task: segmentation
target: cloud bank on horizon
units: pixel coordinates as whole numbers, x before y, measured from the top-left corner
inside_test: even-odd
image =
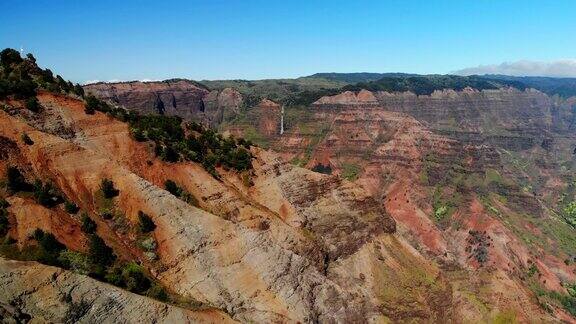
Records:
[[[479,65],[481,66],[467,68],[455,71],[452,73],[459,75],[472,75],[497,74],[515,76],[533,76],[556,77],[576,77],[576,59],[563,59],[549,62],[522,60],[513,62],[505,62],[500,64],[486,65]]]

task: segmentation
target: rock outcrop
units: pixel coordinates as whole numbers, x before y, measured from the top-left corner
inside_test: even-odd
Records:
[[[159,82],[142,82],[138,81],[115,83],[100,83],[90,84],[83,86],[86,92],[111,103],[143,113],[150,113],[180,116],[185,119],[201,121],[211,125],[217,125],[227,118],[232,118],[237,114],[242,102],[242,96],[236,90],[228,88],[218,91],[210,91],[205,87],[196,82],[185,80],[170,80]]]
[[[136,295],[118,288],[97,281],[91,278],[60,269],[32,262],[11,261],[0,257],[0,317],[3,322],[68,323],[218,323],[235,323],[228,315],[217,310],[210,309],[196,310],[188,310],[159,302],[143,296]]]

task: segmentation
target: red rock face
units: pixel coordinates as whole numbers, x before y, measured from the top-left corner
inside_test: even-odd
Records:
[[[227,115],[235,116],[242,102],[242,96],[234,89],[225,89],[221,91],[209,91],[204,87],[194,82],[183,80],[177,81],[149,82],[99,83],[84,86],[85,91],[99,98],[123,107],[145,113],[155,113],[179,116],[189,120],[198,120],[213,125],[220,124]]]
[[[409,93],[345,93],[320,99],[310,108],[311,114],[304,117],[283,136],[274,136],[271,146],[287,158],[305,162],[309,168],[319,164],[331,166],[333,173],[346,174],[350,168],[356,166],[358,175],[352,178],[373,194],[397,222],[399,230],[420,250],[439,262],[459,266],[486,275],[499,273],[490,279],[493,291],[504,298],[499,302],[489,299],[482,299],[499,307],[523,308],[516,300],[530,300],[530,294],[523,291],[524,272],[534,263],[539,270],[537,282],[547,289],[563,292],[561,282],[568,277],[575,278],[571,265],[567,269],[562,260],[568,256],[566,248],[558,256],[559,242],[549,237],[528,219],[532,217],[547,222],[555,222],[548,209],[558,207],[540,200],[545,195],[552,202],[556,201],[566,186],[558,164],[570,161],[576,138],[570,131],[571,111],[569,102],[555,102],[544,94],[533,90],[519,91],[510,89],[481,91],[466,89],[459,92],[450,90],[438,91],[429,96],[419,96]],[[435,215],[439,207],[452,202],[455,208],[446,219]],[[544,244],[533,244],[523,240],[519,234],[528,231]],[[519,160],[529,164],[530,172],[519,170],[515,165]],[[543,183],[531,191],[526,190],[526,183]],[[528,319],[525,312],[519,319]],[[471,277],[466,280],[468,284],[474,281]],[[570,231],[565,223],[561,227]]]
[[[266,136],[273,136],[279,134],[280,130],[280,123],[281,109],[280,105],[272,101],[267,99],[263,99],[255,109],[258,109],[258,129],[260,133]]]
[[[441,274],[453,280],[453,297],[458,301],[449,308],[461,319],[491,321],[496,311],[487,314],[468,301],[470,294],[492,309],[502,311],[512,309],[519,321],[545,317],[527,287],[526,281],[533,281],[547,289],[565,293],[561,281],[576,281],[574,265],[567,265],[563,262],[570,254],[564,242],[570,238],[549,237],[552,225],[556,234],[574,231],[550,212],[559,206],[553,204],[567,187],[566,174],[560,166],[570,165],[576,138],[571,132],[573,102],[558,102],[539,92],[508,89],[479,91],[466,88],[462,91],[437,91],[428,96],[417,96],[411,93],[361,92],[345,92],[335,96],[321,98],[306,110],[298,111],[286,125],[284,135],[279,134],[280,106],[268,100],[249,110],[246,124],[225,125],[230,133],[241,135],[250,127],[266,138],[272,148],[284,158],[311,168],[319,164],[330,166],[333,174],[347,177],[371,195],[369,209],[362,205],[367,214],[384,209],[396,222],[397,233],[428,260],[441,265]],[[281,201],[269,193],[277,188],[266,181],[256,184],[260,204],[277,212],[282,221],[295,226],[303,224],[317,234],[328,248],[327,259],[357,258],[368,240],[381,230],[369,221],[349,222],[346,214],[332,209],[332,199],[321,207],[332,211],[330,218],[316,218],[317,207],[307,209],[310,197],[330,197],[337,200],[350,195],[363,202],[366,198],[343,191],[335,193],[331,188],[340,184],[331,178],[320,183],[296,183],[280,185],[287,198]],[[214,103],[210,111],[217,111],[210,120],[216,123],[226,119],[226,110],[217,107],[239,107],[241,100],[233,91],[205,93],[204,102]],[[220,210],[229,219],[243,222],[248,228],[257,228],[255,209]],[[284,164],[272,163],[259,170],[272,178],[279,177]],[[218,209],[220,205],[234,206],[229,200],[210,202],[210,197],[204,207]],[[191,181],[189,191],[200,192],[208,190]],[[526,279],[526,274],[534,264],[540,275]],[[154,174],[145,176],[161,184],[164,176]],[[194,172],[173,169],[183,176]],[[568,316],[555,309],[556,317]],[[297,251],[310,251],[305,247],[299,246]],[[366,278],[364,273],[358,273],[358,278]],[[351,236],[338,236],[346,232]]]

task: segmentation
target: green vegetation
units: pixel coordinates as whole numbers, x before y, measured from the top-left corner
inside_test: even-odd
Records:
[[[40,111],[42,107],[40,105],[36,97],[31,97],[26,100],[26,108],[31,111],[36,113]]]
[[[6,175],[7,181],[7,187],[9,191],[14,192],[23,191],[27,191],[31,189],[31,185],[26,182],[26,180],[19,170],[15,167],[8,167]]]
[[[91,268],[90,260],[86,254],[68,250],[65,250],[59,253],[58,261],[63,268],[71,270],[77,273],[86,275],[90,273],[90,266]]]
[[[21,57],[19,52],[13,49],[7,48],[0,52],[0,99],[11,96],[15,99],[26,100],[26,107],[33,112],[39,112],[41,107],[35,98],[37,90],[41,88],[56,93],[68,93],[83,96],[83,92],[82,88],[79,84],[74,85],[69,81],[65,81],[59,76],[54,77],[51,71],[48,69],[43,70],[36,65],[36,60],[31,53],[24,58]]]
[[[50,265],[54,265],[56,266],[60,264],[58,259],[60,254],[66,247],[58,241],[52,233],[46,233],[40,229],[36,229],[33,235],[34,239],[38,242],[39,249],[38,253],[36,257],[38,261]]]
[[[81,228],[83,232],[87,233],[88,234],[93,234],[95,233],[97,228],[97,224],[89,217],[87,213],[83,213],[81,220],[82,224]]]
[[[201,163],[205,169],[218,179],[215,167],[221,166],[227,169],[234,169],[238,171],[244,171],[252,168],[251,161],[252,157],[248,149],[251,143],[244,140],[231,137],[225,138],[213,130],[193,122],[183,123],[181,118],[174,116],[151,115],[147,116],[130,116],[129,122],[132,135],[138,141],[150,140],[155,142],[155,154],[167,162],[177,162],[181,160],[188,160]],[[185,137],[185,128],[189,130],[189,134]]]
[[[444,205],[443,205],[441,206],[440,206],[434,210],[434,217],[437,221],[441,221],[448,213],[448,207]]]
[[[123,287],[129,291],[141,294],[145,293],[151,286],[151,281],[147,277],[144,271],[143,267],[133,262],[130,262],[121,267],[114,268],[112,272],[107,276],[108,280],[118,286]]]
[[[92,264],[97,267],[95,271],[98,274],[104,272],[106,267],[108,267],[116,260],[116,256],[111,248],[107,246],[103,240],[98,236],[92,233],[89,240],[89,259]]]
[[[535,280],[531,280],[531,288],[534,292],[538,298],[539,302],[542,307],[550,312],[552,311],[549,305],[553,305],[559,308],[563,308],[566,311],[573,316],[576,316],[576,283],[572,284],[563,283],[567,291],[567,294],[560,293],[555,291],[549,291],[545,289]]]
[[[421,76],[407,75],[401,75],[397,76],[390,76],[384,77],[376,81],[358,83],[354,85],[349,85],[342,88],[342,90],[357,91],[364,89],[371,91],[377,91],[400,92],[409,91],[419,95],[429,95],[437,90],[447,89],[462,90],[467,87],[469,87],[480,90],[489,89],[497,89],[503,86],[514,86],[518,88],[525,89],[524,85],[518,82],[501,80],[496,81],[475,76],[467,76],[469,77],[450,75],[425,75]]]
[[[360,168],[358,165],[354,164],[344,163],[342,166],[342,177],[350,181],[353,181],[357,179],[360,173]]]
[[[330,165],[316,164],[312,169],[312,171],[325,174],[331,174],[332,172]]]
[[[142,116],[119,107],[113,107],[101,100],[89,95],[85,97],[85,112],[90,115],[99,111],[119,120],[129,123],[132,135],[137,141],[154,141],[157,155],[167,162],[176,162],[182,160],[188,160],[201,163],[214,177],[218,178],[216,167],[221,166],[227,169],[242,171],[252,169],[251,161],[252,157],[249,151],[250,143],[240,139],[224,138],[213,130],[194,123],[183,123],[180,117],[158,115],[150,116]],[[10,96],[16,99],[26,100],[26,106],[30,111],[39,112],[42,108],[35,97],[37,89],[44,89],[52,92],[73,94],[84,97],[84,91],[80,85],[74,85],[60,76],[55,77],[49,69],[42,70],[36,64],[35,58],[31,55],[21,58],[19,53],[12,49],[6,49],[0,53],[0,99]],[[185,128],[193,130],[185,137]]]
[[[184,189],[179,186],[172,180],[169,179],[165,181],[164,186],[166,190],[175,196],[188,203],[198,208],[199,204],[199,203],[197,199],[191,194]]]
[[[244,102],[245,108],[251,108],[255,106],[260,102],[263,97],[288,106],[293,106],[301,104],[308,104],[316,100],[323,95],[328,94],[336,94],[337,89],[345,85],[345,82],[330,80],[322,78],[305,77],[307,78],[289,79],[249,80],[231,80],[201,81],[201,83],[211,89],[216,89],[221,90],[225,88],[233,88],[238,90],[246,99]]]
[[[569,224],[574,227],[576,227],[576,201],[573,201],[566,205],[563,210],[564,214],[564,218],[568,224]]]
[[[48,208],[53,207],[63,202],[62,196],[56,188],[50,183],[43,183],[39,180],[37,180],[34,185],[33,195],[36,201],[40,204]]]
[[[22,141],[27,145],[33,145],[34,143],[34,141],[25,133],[24,132],[21,136]]]
[[[116,189],[112,180],[111,180],[104,178],[101,182],[100,189],[102,192],[105,198],[110,199],[115,197],[119,195],[119,190]]]
[[[9,205],[7,201],[3,199],[0,199],[0,237],[4,237],[7,234],[9,227],[8,213],[7,209],[6,209]]]
[[[156,226],[151,217],[141,211],[138,212],[139,226],[139,230],[143,233],[148,233],[155,230]]]
[[[136,293],[141,294],[164,301],[168,301],[168,295],[162,287],[149,278],[143,267],[133,262],[125,263],[118,261],[113,251],[101,238],[94,234],[89,235],[89,252],[86,254],[79,252],[68,250],[63,244],[59,242],[53,234],[37,229],[32,235],[37,244],[20,249],[12,242],[0,243],[0,254],[10,259],[29,261],[36,261],[46,264],[59,267],[102,280]]]
[[[71,214],[75,214],[79,211],[79,207],[74,203],[70,201],[66,200],[68,201],[65,201],[64,207],[67,213]]]

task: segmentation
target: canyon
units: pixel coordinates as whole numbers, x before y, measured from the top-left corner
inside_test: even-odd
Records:
[[[37,86],[24,97],[16,90],[0,99],[0,174],[4,177],[0,191],[5,236],[0,246],[0,317],[16,322],[271,322],[275,323],[396,322],[455,323],[468,322],[575,322],[571,300],[576,280],[576,237],[568,206],[574,201],[575,99],[549,95],[533,88],[520,89],[511,87],[442,89],[418,95],[412,92],[326,89],[317,84],[287,94],[294,85],[282,80],[280,94],[255,96],[240,87],[214,86],[187,80],[152,82],[97,83],[83,86],[83,91],[48,77],[28,58],[2,63],[2,72],[22,69]],[[112,254],[116,256],[102,270],[94,255],[105,259]],[[49,259],[55,249],[59,256]]]
[[[287,107],[284,119],[285,134],[281,134],[279,103],[271,114],[270,103],[241,108],[237,118],[216,126],[222,132],[249,138],[277,152],[285,161],[314,170],[323,170],[357,184],[374,197],[378,205],[396,221],[397,232],[423,256],[436,264],[450,283],[455,302],[477,304],[464,307],[470,318],[485,318],[492,311],[511,311],[520,322],[526,321],[539,311],[525,306],[549,303],[543,295],[535,297],[528,287],[541,286],[545,290],[563,292],[566,284],[576,280],[573,265],[564,261],[573,259],[575,243],[572,229],[562,217],[564,203],[571,200],[576,137],[573,133],[574,121],[574,100],[550,96],[533,88],[519,89],[508,87],[480,90],[468,87],[458,91],[450,89],[437,90],[428,95],[417,95],[407,92],[366,91],[344,91],[332,96],[324,96],[305,107]],[[554,316],[565,319],[570,316],[558,309]],[[490,306],[480,308],[477,303]]]

